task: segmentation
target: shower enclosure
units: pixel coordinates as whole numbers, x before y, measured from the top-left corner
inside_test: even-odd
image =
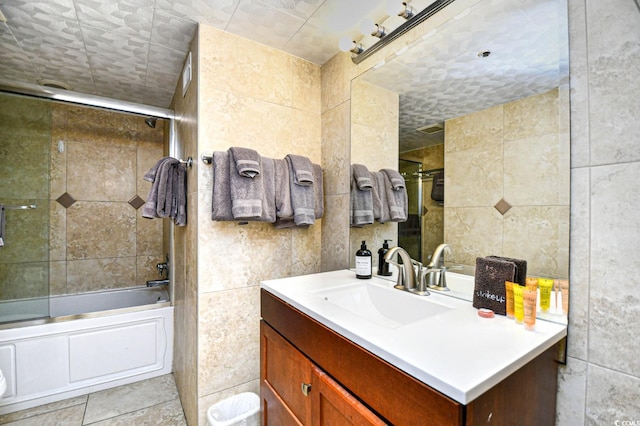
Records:
[[[400,222],[398,225],[398,236],[399,246],[404,248],[408,252],[412,259],[422,259],[422,225],[423,187],[421,178],[422,164],[418,162],[399,159],[399,171],[404,178],[408,197],[408,218],[406,222]]]

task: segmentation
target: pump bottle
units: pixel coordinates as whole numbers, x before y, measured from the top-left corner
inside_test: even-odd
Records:
[[[372,253],[367,249],[366,245],[366,241],[363,240],[360,249],[356,252],[355,259],[356,278],[361,279],[368,279],[372,278]]]
[[[388,242],[390,240],[385,239],[382,246],[378,251],[378,268],[377,272],[379,276],[390,276],[393,274],[389,270],[389,264],[384,260],[385,254],[389,251],[389,247]]]

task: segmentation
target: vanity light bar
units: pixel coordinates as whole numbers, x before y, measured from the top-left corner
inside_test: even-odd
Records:
[[[358,64],[368,57],[373,54],[404,34],[417,26],[456,0],[436,0],[436,1],[398,27],[393,31],[380,39],[377,43],[356,55],[352,56],[352,61],[356,64]]]

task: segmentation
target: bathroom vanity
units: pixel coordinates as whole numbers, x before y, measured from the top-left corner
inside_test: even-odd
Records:
[[[381,279],[356,280],[352,271],[336,271],[263,282],[261,294],[261,393],[264,425],[365,424],[428,425],[521,424],[554,425],[557,380],[556,345],[566,334],[566,326],[542,321],[537,324],[536,332],[529,332],[504,317],[488,319],[478,317],[470,302],[436,294],[423,298],[393,289],[393,283]]]

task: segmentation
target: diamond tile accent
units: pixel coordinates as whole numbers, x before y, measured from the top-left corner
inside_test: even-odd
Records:
[[[128,201],[128,202],[133,208],[137,210],[145,204],[145,200],[140,197],[137,195],[135,195],[135,196]]]
[[[71,195],[66,192],[56,199],[57,202],[63,206],[63,207],[68,208],[76,202],[76,201]]]
[[[503,215],[507,213],[511,208],[512,207],[508,202],[503,199],[502,199],[493,207],[497,210]]]

